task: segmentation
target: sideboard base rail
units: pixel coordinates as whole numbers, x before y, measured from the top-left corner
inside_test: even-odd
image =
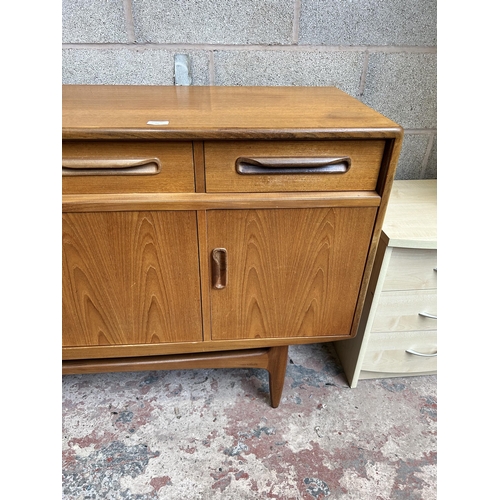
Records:
[[[269,376],[270,398],[272,408],[278,408],[281,398],[288,359],[288,345],[265,348],[225,351],[159,356],[152,356],[88,360],[67,360],[62,362],[62,375],[116,372],[163,370],[202,369],[233,368],[256,368],[268,370]]]

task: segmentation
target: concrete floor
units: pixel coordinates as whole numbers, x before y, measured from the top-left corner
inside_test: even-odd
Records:
[[[269,404],[267,374],[264,370],[234,369],[123,373],[64,376],[63,381],[63,499],[145,500],[250,499],[429,500],[436,498],[436,443],[437,411],[436,376],[425,376],[361,381],[356,389],[349,388],[331,343],[290,347],[286,379],[280,406],[274,410]]]

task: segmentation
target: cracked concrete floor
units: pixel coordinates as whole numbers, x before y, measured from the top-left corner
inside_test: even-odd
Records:
[[[280,406],[275,410],[269,405],[267,371],[248,369],[192,370],[63,376],[62,497],[69,500],[99,499],[114,500],[256,499],[431,500],[436,499],[437,433],[437,397],[436,376],[426,376],[360,381],[356,389],[349,388],[332,344],[290,346],[286,379]]]

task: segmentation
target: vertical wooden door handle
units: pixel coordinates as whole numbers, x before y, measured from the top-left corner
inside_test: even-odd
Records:
[[[223,248],[215,248],[212,252],[212,287],[216,289],[222,289],[226,287],[227,283],[227,250]]]

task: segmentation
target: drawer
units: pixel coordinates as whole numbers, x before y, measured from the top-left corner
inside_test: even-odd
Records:
[[[365,371],[388,373],[410,373],[433,372],[437,371],[437,356],[431,356],[437,352],[437,331],[433,330],[429,331],[395,332],[389,332],[379,333],[371,335],[363,361],[361,369]],[[412,350],[422,355],[408,353],[407,350]]]
[[[206,192],[271,192],[294,191],[342,191],[375,190],[377,182],[385,144],[383,140],[340,140],[336,141],[257,141],[205,142]]]
[[[428,289],[433,289],[437,288],[437,272],[433,270],[437,267],[437,250],[401,248],[394,248],[392,251],[387,271],[382,288],[384,291],[399,290]]]
[[[437,315],[437,290],[413,290],[409,291],[381,292],[372,328],[372,332],[400,331],[425,330],[431,330],[436,329],[437,320],[428,317],[422,316],[422,313]]]
[[[63,167],[62,188],[63,194],[80,194],[178,192],[194,192],[194,173],[192,144],[188,142],[153,142],[139,141],[135,142],[117,141],[85,141],[63,141],[62,150],[62,163]]]

